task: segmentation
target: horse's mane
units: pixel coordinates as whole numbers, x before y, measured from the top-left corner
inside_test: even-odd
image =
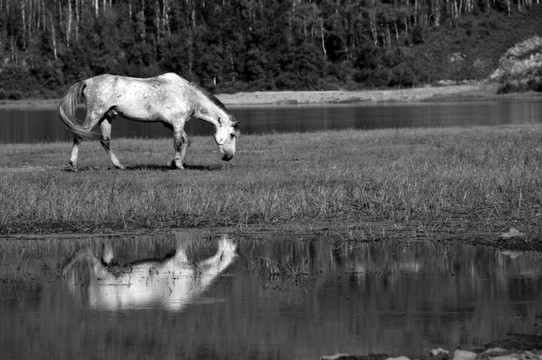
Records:
[[[217,98],[212,94],[202,87],[197,84],[193,82],[189,83],[200,92],[223,111],[229,114],[227,109],[223,103]]]

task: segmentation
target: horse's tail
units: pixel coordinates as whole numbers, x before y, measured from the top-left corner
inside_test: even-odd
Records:
[[[91,130],[82,125],[80,120],[76,117],[76,109],[78,104],[84,100],[83,90],[85,86],[85,82],[78,82],[69,88],[66,94],[59,104],[59,115],[66,128],[76,136],[81,139],[90,139],[92,134]]]
[[[88,261],[92,266],[96,266],[97,264],[101,264],[101,263],[98,259],[90,250],[91,249],[85,248],[87,249],[80,250],[78,254],[74,257],[63,267],[62,272],[63,277],[66,278],[74,266],[81,261],[84,260]]]

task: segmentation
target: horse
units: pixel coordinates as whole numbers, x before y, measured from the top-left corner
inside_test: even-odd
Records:
[[[192,303],[216,280],[217,276],[232,264],[237,256],[236,245],[227,236],[223,236],[218,244],[218,250],[215,255],[198,263],[190,262],[187,256],[182,242],[178,243],[175,254],[162,259],[156,259],[146,260],[120,265],[115,262],[112,247],[108,244],[104,245],[103,258],[99,258],[88,248],[83,249],[63,267],[62,272],[70,291],[75,295],[80,295],[92,309],[111,311],[155,307],[162,308],[172,311],[181,311],[187,304]]]
[[[148,122],[160,122],[173,131],[175,156],[171,164],[173,168],[182,169],[188,143],[188,138],[183,126],[193,117],[214,124],[216,130],[214,137],[224,161],[230,161],[235,153],[236,139],[239,135],[236,120],[218,99],[200,86],[190,82],[174,73],[166,73],[156,77],[146,78],[136,78],[106,74],[90,78],[72,85],[67,91],[59,105],[59,115],[66,128],[74,135],[73,145],[69,162],[73,169],[77,171],[77,159],[81,140],[88,140],[93,136],[92,128],[98,123],[101,131],[100,142],[116,169],[125,169],[111,149],[111,121],[118,115],[130,120]],[[83,122],[76,117],[76,109],[79,103],[84,103],[86,107],[86,116]]]

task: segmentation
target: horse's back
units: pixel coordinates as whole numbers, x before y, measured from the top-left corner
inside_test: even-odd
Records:
[[[163,79],[167,81],[174,82],[183,82],[188,83],[188,81],[177,74],[176,73],[168,72],[170,73],[165,73],[156,77],[157,78]]]
[[[142,78],[108,74],[99,75],[88,79],[84,81],[88,86],[113,86],[117,84],[124,85],[142,84],[151,85],[155,84],[174,85],[189,85],[188,81],[175,73],[169,72],[154,77]]]
[[[163,120],[170,117],[172,111],[182,111],[187,109],[179,102],[189,97],[189,84],[185,79],[174,73],[166,73],[155,77],[139,78],[107,74],[100,75],[86,80],[85,96],[89,101],[87,105],[110,109],[114,109],[123,115],[139,120]]]

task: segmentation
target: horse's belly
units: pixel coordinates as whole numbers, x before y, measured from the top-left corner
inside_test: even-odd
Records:
[[[168,116],[158,109],[151,105],[132,103],[134,104],[126,104],[118,105],[113,107],[113,111],[126,118],[132,120],[144,122],[148,122],[167,121]]]

